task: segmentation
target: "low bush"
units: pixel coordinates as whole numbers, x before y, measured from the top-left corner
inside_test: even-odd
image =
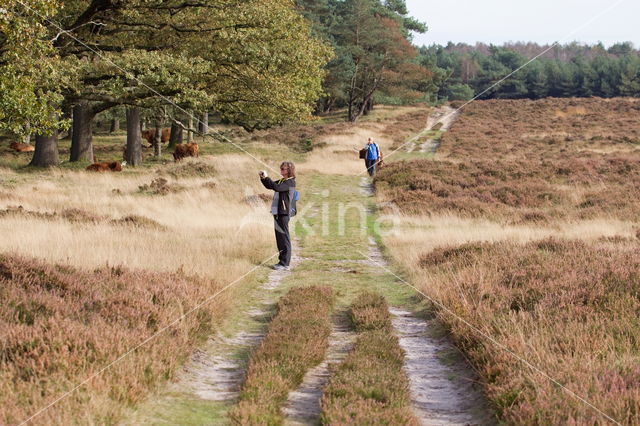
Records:
[[[122,268],[101,268],[91,272],[83,272],[67,266],[49,265],[37,260],[1,254],[0,259],[0,368],[0,424],[18,424],[68,391],[153,335],[193,308],[194,312],[165,332],[152,339],[139,350],[131,353],[34,419],[37,424],[74,424],[81,418],[88,423],[114,423],[127,407],[141,400],[158,383],[171,377],[179,364],[211,329],[214,319],[225,312],[224,299],[197,306],[221,286],[214,281],[188,277],[178,274],[135,272]]]
[[[447,307],[512,352],[532,363],[572,391],[623,424],[640,424],[638,405],[640,398],[640,372],[637,355],[640,351],[640,248],[637,242],[617,239],[588,243],[581,241],[551,238],[522,245],[512,242],[471,244],[439,248],[423,256],[420,265],[430,271],[432,279],[422,290],[437,297]],[[447,313],[441,311],[440,316],[483,380],[489,398],[497,408],[502,420],[510,424],[601,424],[606,422],[601,414],[481,335],[475,332]],[[450,267],[445,270],[438,269],[443,261]]]

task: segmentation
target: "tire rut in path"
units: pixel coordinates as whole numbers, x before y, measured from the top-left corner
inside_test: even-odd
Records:
[[[495,423],[482,394],[475,384],[475,376],[463,363],[450,358],[458,350],[446,339],[429,336],[429,324],[424,320],[403,309],[390,308],[393,325],[399,337],[400,345],[405,352],[405,361],[404,368],[410,381],[412,405],[416,415],[422,425],[482,425]],[[445,363],[440,357],[449,357],[449,361]]]
[[[443,123],[439,130],[447,132],[457,117],[459,113],[450,106],[442,106],[429,115],[426,126],[423,132],[427,132],[433,129],[434,126],[438,123]],[[407,152],[412,152],[417,148],[419,148],[419,152],[428,153],[435,153],[439,147],[440,143],[440,139],[430,138],[421,144],[411,143],[407,145]]]
[[[345,313],[334,315],[332,331],[329,337],[329,342],[326,355],[322,363],[307,372],[301,385],[295,390],[289,393],[288,400],[282,409],[286,417],[285,424],[290,425],[319,424],[321,409],[320,403],[324,388],[330,377],[332,364],[336,364],[343,361],[353,346],[356,336],[355,332],[351,331],[348,320]]]
[[[200,348],[196,350],[178,373],[174,382],[170,383],[158,399],[146,402],[141,413],[136,413],[123,424],[155,424],[172,420],[171,407],[177,398],[188,401],[193,399],[203,401],[231,403],[237,400],[245,376],[247,355],[263,340],[266,334],[266,323],[270,317],[269,307],[275,302],[272,293],[291,272],[282,270],[278,271],[269,272],[268,281],[258,288],[259,295],[254,305],[243,313],[242,318],[249,324],[231,337],[214,335]],[[297,255],[299,249],[294,241],[291,263],[292,267],[298,265],[303,259]],[[211,419],[217,421],[222,419]]]
[[[187,389],[202,399],[214,401],[234,401],[238,396],[245,373],[245,366],[237,359],[240,352],[247,352],[258,345],[265,336],[265,329],[256,332],[239,331],[234,337],[229,339],[221,338],[210,340],[211,349],[197,352],[185,369],[185,374],[183,380]],[[275,270],[269,274],[268,281],[260,287],[263,291],[258,301],[263,306],[255,306],[244,313],[256,320],[266,317],[268,313],[264,308],[273,303],[270,296],[270,292],[276,289],[291,271]],[[296,266],[302,259],[294,254],[298,252],[298,247],[294,245],[291,266]],[[221,355],[213,356],[206,354],[213,352],[220,346],[228,346],[227,350]]]
[[[466,363],[459,359],[459,352],[446,337],[432,337],[439,327],[407,311],[391,307],[390,311],[394,328],[399,338],[400,345],[405,352],[404,369],[410,382],[410,391],[413,411],[421,425],[487,425],[497,423],[479,387],[474,373]],[[366,263],[380,271],[389,266],[375,240],[370,236]],[[360,183],[362,195],[374,196],[374,190],[369,180],[364,176]],[[442,358],[448,358],[446,364]]]

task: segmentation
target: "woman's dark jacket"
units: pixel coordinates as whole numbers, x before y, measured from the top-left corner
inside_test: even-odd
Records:
[[[287,215],[291,216],[291,200],[293,199],[295,190],[295,178],[280,179],[280,180],[274,182],[270,177],[261,178],[262,184],[268,189],[275,190],[271,210],[272,215]]]

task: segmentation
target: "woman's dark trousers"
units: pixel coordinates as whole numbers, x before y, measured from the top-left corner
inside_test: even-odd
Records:
[[[291,250],[292,252],[289,230],[289,221],[290,217],[287,215],[274,215],[275,223],[275,233],[277,245],[279,252],[279,263],[285,266],[289,266],[291,257]]]

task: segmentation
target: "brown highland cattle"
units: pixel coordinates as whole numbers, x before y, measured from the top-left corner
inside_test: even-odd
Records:
[[[17,152],[33,152],[36,148],[32,145],[23,143],[13,142],[10,144],[10,148],[16,151]]]
[[[197,143],[187,143],[185,144],[178,144],[175,146],[175,150],[173,154],[175,162],[182,160],[185,157],[199,157],[199,147]]]
[[[101,172],[105,172],[109,171],[116,172],[122,171],[122,166],[120,162],[114,161],[116,162],[99,162],[89,165],[85,170],[92,171]]]

